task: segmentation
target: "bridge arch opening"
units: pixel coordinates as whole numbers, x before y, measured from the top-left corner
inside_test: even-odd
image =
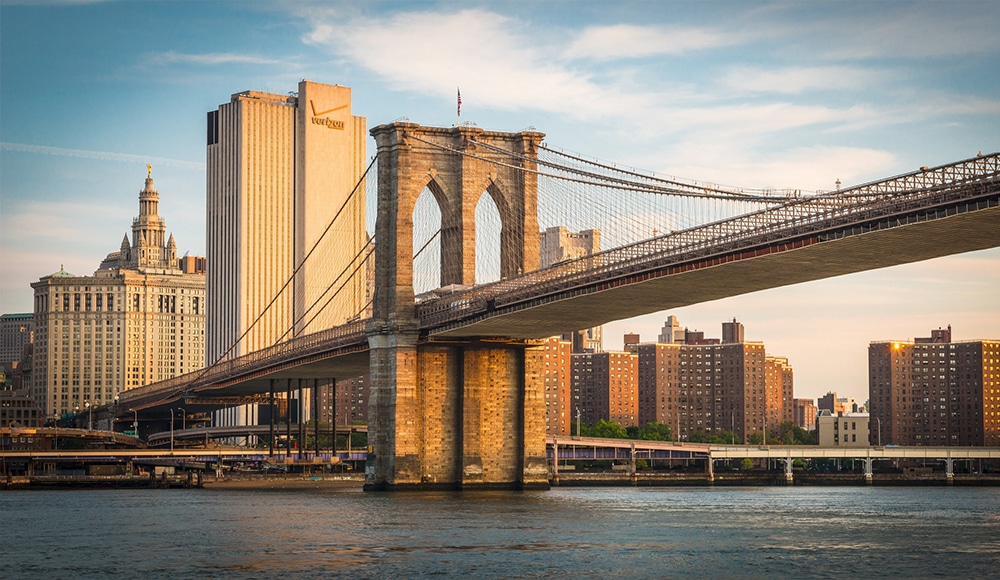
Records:
[[[412,216],[413,265],[413,289],[415,296],[441,287],[442,273],[441,235],[442,219],[441,203],[438,198],[441,189],[432,182],[422,190],[415,203]]]
[[[484,191],[481,195],[475,208],[475,284],[482,284],[501,280],[501,259],[502,237],[504,228],[498,206],[488,191]]]

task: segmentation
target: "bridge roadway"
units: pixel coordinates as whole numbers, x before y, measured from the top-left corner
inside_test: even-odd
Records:
[[[852,459],[864,462],[866,480],[871,481],[874,461],[902,459],[944,461],[948,478],[952,478],[954,461],[981,459],[1000,459],[1000,447],[917,447],[913,446],[829,447],[802,445],[789,446],[775,445],[723,445],[677,442],[664,442],[599,438],[555,437],[549,436],[547,440],[549,461],[558,471],[558,460],[603,459],[630,461],[634,474],[636,459],[712,459],[708,464],[708,473],[713,474],[714,461],[729,459],[766,459],[784,462],[786,480],[792,481],[792,464],[797,459]]]
[[[444,341],[474,337],[536,339],[629,317],[770,288],[1000,246],[1000,154],[995,153],[851,188],[830,196],[803,198],[784,206],[686,230],[454,294],[423,302],[417,306],[424,341]],[[361,320],[294,339],[200,371],[123,392],[116,413],[124,415],[130,408],[163,421],[174,403],[192,412],[203,412],[243,402],[263,402],[272,380],[348,378],[369,372],[368,341],[368,321]]]
[[[213,439],[240,438],[251,436],[269,436],[271,432],[270,425],[245,425],[243,426],[203,427],[175,430],[171,433],[166,431],[152,434],[147,438],[147,443],[151,445],[167,443],[171,438],[178,441]],[[336,431],[338,435],[354,433],[367,433],[367,425],[351,425],[349,426],[337,426]],[[289,430],[288,424],[276,425],[274,431],[275,436],[284,437]],[[299,435],[300,424],[292,423],[290,427],[290,431],[295,437]],[[309,436],[315,433],[314,425],[300,425]],[[319,433],[325,435],[331,435],[330,427],[321,427]]]
[[[797,459],[852,459],[864,462],[866,479],[871,480],[874,461],[903,459],[941,461],[945,463],[947,477],[953,477],[953,462],[980,459],[1000,460],[1000,447],[906,447],[900,446],[840,447],[761,445],[730,445],[561,436],[548,436],[547,441],[547,454],[553,473],[558,477],[558,463],[563,460],[613,460],[629,462],[634,474],[636,459],[711,460],[707,465],[709,474],[714,474],[714,461],[730,459],[766,459],[784,462],[786,478],[791,482],[793,461]],[[135,449],[25,450],[0,450],[0,459],[103,461],[132,460],[161,461],[191,461],[211,463],[242,461],[247,462],[285,462],[286,454],[278,450],[272,457],[265,449],[227,447],[211,449],[176,448],[172,449]],[[332,453],[316,454],[307,450],[292,450],[287,459],[310,463],[331,461]],[[342,461],[364,461],[368,455],[364,450],[343,450],[336,454]],[[244,426],[244,435],[249,432]]]

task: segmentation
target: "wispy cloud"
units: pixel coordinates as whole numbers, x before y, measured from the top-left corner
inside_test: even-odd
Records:
[[[532,36],[522,32],[525,24],[505,16],[481,10],[466,10],[455,13],[399,13],[384,19],[358,19],[339,27],[320,22],[303,38],[306,43],[324,47],[381,76],[396,90],[445,95],[451,95],[460,78],[467,100],[504,110],[527,108],[556,111],[569,111],[578,116],[590,116],[610,112],[611,107],[649,105],[643,101],[649,97],[622,93],[613,88],[602,87],[591,81],[587,73],[579,73],[551,59],[554,48],[538,44]]]
[[[0,150],[28,153],[70,157],[75,157],[118,162],[161,165],[189,169],[205,169],[205,163],[152,156],[112,152],[73,149],[38,145],[4,142],[0,142]]]
[[[150,64],[191,64],[209,66],[240,64],[263,65],[286,65],[286,61],[264,57],[259,55],[231,53],[214,53],[198,54],[180,53],[173,51],[149,54],[147,59]]]
[[[897,77],[897,73],[879,68],[865,68],[854,66],[819,66],[807,67],[801,66],[780,68],[744,67],[731,68],[722,76],[721,84],[729,90],[745,93],[760,93],[799,94],[810,91],[849,91],[861,90],[874,85],[880,86],[890,83]]]
[[[733,45],[741,41],[736,35],[700,28],[685,29],[655,26],[643,26],[624,24],[586,28],[562,53],[565,58],[587,58],[599,61],[665,55],[677,56],[691,52]]]

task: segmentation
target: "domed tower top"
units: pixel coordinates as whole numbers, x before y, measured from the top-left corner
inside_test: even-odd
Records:
[[[147,164],[147,176],[144,189],[140,193],[140,207],[139,218],[146,216],[158,216],[158,193],[155,189],[154,183],[151,177],[151,165]]]
[[[152,268],[168,268],[173,267],[168,259],[168,253],[165,222],[158,214],[158,205],[159,197],[154,185],[151,175],[151,166],[147,164],[147,176],[144,189],[139,192],[139,215],[133,219],[132,230],[132,243],[128,258],[128,267],[141,269]]]

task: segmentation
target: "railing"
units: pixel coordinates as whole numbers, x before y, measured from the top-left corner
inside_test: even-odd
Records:
[[[996,187],[1000,181],[1000,154],[995,153],[943,166],[919,171],[825,195],[790,200],[783,205],[677,232],[559,264],[515,278],[476,287],[445,298],[432,299],[418,304],[417,311],[422,327],[440,327],[498,307],[512,305],[555,293],[571,291],[597,281],[611,279],[678,263],[847,226],[876,220],[967,198],[969,186]]]

